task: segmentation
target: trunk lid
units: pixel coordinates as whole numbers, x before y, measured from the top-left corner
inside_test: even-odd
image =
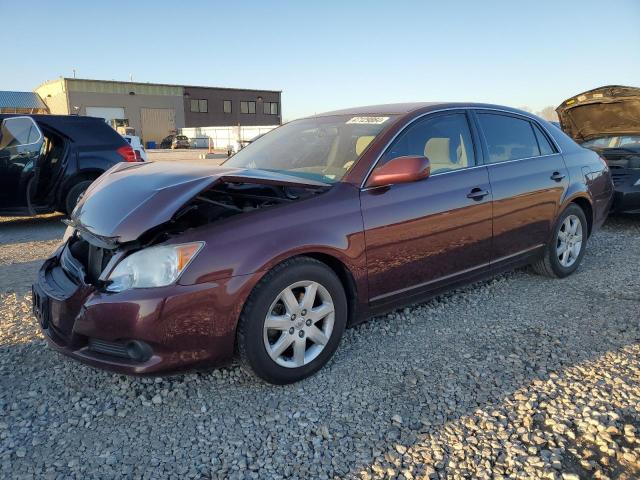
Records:
[[[562,130],[579,143],[592,139],[605,136],[636,135],[640,134],[640,88],[621,86],[604,86],[585,92],[566,100],[556,109]]]
[[[123,243],[135,240],[148,230],[169,221],[180,208],[204,190],[219,182],[263,184],[315,188],[327,188],[328,184],[321,182],[275,172],[217,166],[195,162],[151,162],[149,163],[121,163],[106,172],[90,186],[71,215],[71,225],[96,237],[106,243]]]

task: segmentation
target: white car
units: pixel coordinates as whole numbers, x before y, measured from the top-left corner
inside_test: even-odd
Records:
[[[136,159],[142,161],[148,161],[148,158],[146,152],[140,139],[138,136],[128,135],[123,135],[123,138],[130,144],[134,151],[136,156]]]

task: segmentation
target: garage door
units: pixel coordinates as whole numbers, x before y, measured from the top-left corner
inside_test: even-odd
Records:
[[[144,142],[153,141],[159,144],[162,139],[168,135],[175,132],[175,110],[171,109],[143,108],[141,110],[141,118],[142,130],[141,135]]]
[[[92,107],[88,106],[86,109],[86,115],[93,117],[102,118],[108,123],[114,119],[125,119],[125,109],[122,107]]]

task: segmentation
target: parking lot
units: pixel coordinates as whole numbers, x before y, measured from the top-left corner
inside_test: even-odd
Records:
[[[166,149],[151,149],[146,151],[148,156],[148,161],[181,161],[185,160],[190,161],[199,160],[203,159],[208,153],[208,149],[180,149],[176,150]],[[216,151],[211,154],[207,160],[213,164],[218,164],[227,159],[226,152]]]
[[[612,478],[639,478],[640,464],[640,219],[614,218],[590,240],[584,262],[576,274],[563,280],[550,280],[522,270],[458,290],[424,304],[391,313],[347,331],[334,360],[317,375],[296,385],[276,387],[256,382],[235,366],[165,378],[132,378],[95,370],[52,352],[47,347],[31,313],[30,284],[42,260],[54,249],[64,231],[58,215],[31,219],[0,219],[0,477],[5,478],[285,478]]]

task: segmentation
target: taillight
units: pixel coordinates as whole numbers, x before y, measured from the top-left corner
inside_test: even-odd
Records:
[[[138,161],[138,160],[135,153],[133,149],[130,145],[124,145],[116,150],[119,155],[127,162],[134,162]]]
[[[140,151],[136,149],[137,150],[134,150],[136,161],[142,161],[142,157]]]

